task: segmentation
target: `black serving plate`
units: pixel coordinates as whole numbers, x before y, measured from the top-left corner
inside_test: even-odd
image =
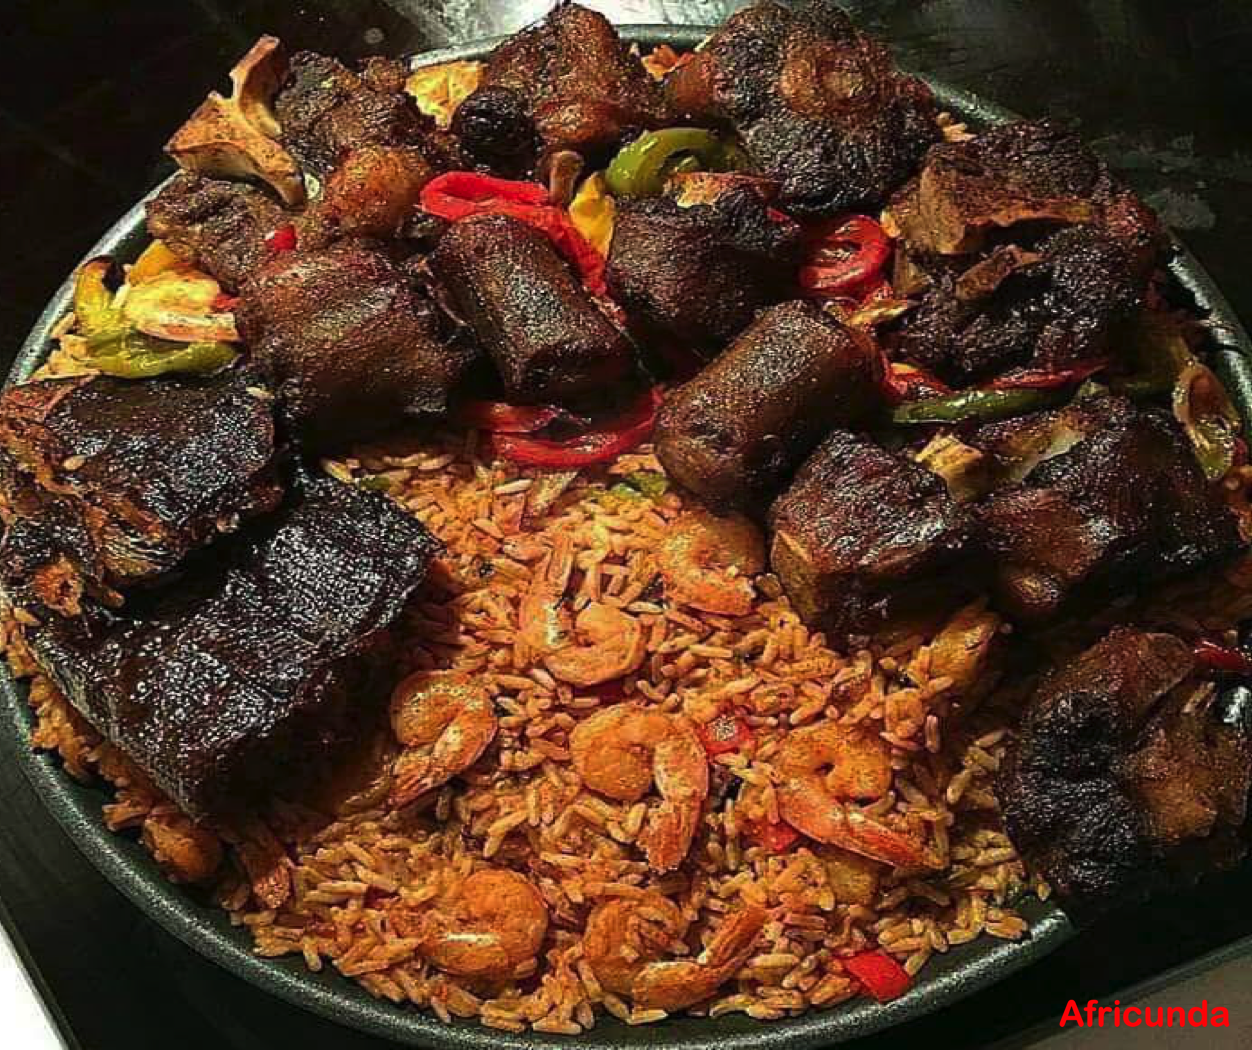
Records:
[[[426,1013],[376,1000],[354,983],[329,971],[312,974],[298,958],[267,960],[252,954],[248,933],[231,926],[225,913],[165,880],[145,850],[134,839],[107,831],[100,812],[109,795],[102,787],[81,785],[65,774],[54,756],[33,751],[28,741],[32,720],[25,689],[4,670],[0,672],[0,742],[5,758],[21,768],[50,811],[80,849],[139,908],[192,948],[259,988],[337,1022],[410,1045],[474,1050],[564,1047],[576,1040],[536,1033],[518,1036],[483,1028],[475,1022],[441,1023]],[[1016,944],[985,938],[933,959],[908,994],[884,1006],[865,1000],[787,1020],[759,1023],[737,1014],[717,1019],[675,1018],[656,1025],[631,1028],[607,1017],[577,1043],[590,1047],[614,1048],[640,1045],[675,1050],[793,1050],[836,1044],[921,1017],[1024,968],[1075,935],[1074,927],[1058,908],[1035,901],[1022,910],[1032,927],[1028,938]],[[1252,343],[1223,297],[1198,262],[1179,244],[1170,266],[1173,277],[1207,319],[1213,334],[1212,360],[1247,420],[1252,420]],[[18,354],[9,382],[27,378],[48,353],[53,325],[68,311],[73,290],[68,279],[46,307]],[[147,241],[142,200],[122,217],[87,254],[133,259]],[[945,108],[975,126],[1011,120],[1012,114],[973,95],[931,81]],[[709,32],[701,27],[623,26],[623,37],[646,48],[665,42],[691,48]],[[414,66],[482,56],[498,41],[486,41],[427,53],[414,60]]]

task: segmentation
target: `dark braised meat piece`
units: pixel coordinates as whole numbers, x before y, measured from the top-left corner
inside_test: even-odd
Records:
[[[729,123],[735,128],[761,173],[781,181],[780,208],[797,215],[832,215],[849,209],[862,210],[880,205],[915,172],[926,150],[939,136],[932,94],[921,81],[895,73],[886,48],[857,31],[845,12],[822,0],[810,0],[793,8],[763,1],[733,15],[687,63],[668,77],[665,88],[674,112],[701,122]]]
[[[1010,838],[1033,871],[1044,877],[1065,905],[1083,917],[1127,897],[1211,867],[1230,864],[1244,853],[1237,834],[1245,816],[1252,760],[1246,725],[1223,721],[1203,683],[1194,678],[1191,648],[1177,637],[1120,627],[1045,679],[1027,705],[1015,745],[1000,772],[997,791]]]
[[[801,249],[800,231],[796,224],[772,219],[762,195],[746,185],[731,185],[709,202],[683,206],[668,197],[619,201],[606,275],[609,291],[645,337],[666,339],[705,352],[721,348],[750,322],[759,308],[787,297],[792,291]]]
[[[1075,226],[1052,234],[1031,251],[1005,246],[961,273],[948,273],[936,279],[916,310],[906,316],[892,342],[893,356],[921,364],[953,384],[964,385],[1021,365],[1050,372],[1109,355],[1117,327],[1130,319],[1141,304],[1146,284],[1123,245],[1096,226]]]
[[[561,400],[591,394],[624,375],[632,362],[632,348],[622,332],[599,310],[545,234],[520,221],[502,214],[468,218],[452,225],[429,258],[429,265],[459,316],[469,326],[480,345],[491,355],[509,396],[521,400]]]
[[[291,221],[291,214],[267,191],[252,184],[212,179],[181,172],[146,205],[148,231],[152,237],[162,240],[172,251],[189,264],[210,274],[228,290],[234,292],[267,258],[266,236]]]
[[[1122,398],[1105,398],[1090,404],[1079,427],[1063,416],[1044,414],[990,428],[991,438],[969,437],[969,442],[1002,446],[1015,427],[1023,428],[1025,445],[1049,423],[1059,423],[1052,452],[1018,482],[993,493],[978,511],[987,544],[997,561],[997,588],[1001,606],[1015,618],[1042,621],[1085,593],[1103,594],[1180,574],[1236,553],[1244,547],[1234,515],[1206,481],[1184,433],[1172,418],[1157,410],[1141,409]]]
[[[539,24],[518,32],[495,49],[486,64],[479,88],[458,107],[451,126],[468,155],[504,174],[519,174],[532,167],[540,154],[566,150],[607,153],[631,131],[665,125],[666,111],[661,91],[604,16],[574,3],[561,3]]]
[[[350,739],[368,709],[370,652],[423,578],[437,544],[422,525],[381,497],[326,478],[307,484],[300,497],[267,522],[260,534],[235,550],[227,566],[164,595],[140,615],[103,615],[88,637],[55,618],[27,629],[26,639],[41,665],[92,725],[136,762],[186,812],[196,818],[242,812],[278,787],[320,768],[331,752]]]
[[[296,423],[303,437],[315,443],[337,442],[386,427],[405,416],[444,411],[449,393],[472,356],[466,350],[440,342],[433,306],[417,290],[412,280],[378,247],[367,241],[345,240],[325,249],[281,253],[244,285],[235,313],[239,328],[256,361],[271,374],[286,415]]]
[[[1097,225],[1127,250],[1137,272],[1144,275],[1160,242],[1160,227],[1154,215],[1129,191],[1118,183],[1077,135],[1049,121],[1013,123],[994,127],[967,141],[939,143],[930,149],[917,181],[903,191],[890,207],[910,251],[924,255],[960,255],[976,253],[1006,237],[1017,240],[1060,225]]]
[[[234,372],[202,381],[160,379],[132,382],[103,376],[50,379],[10,388],[0,400],[0,441],[10,469],[0,472],[7,524],[49,516],[43,525],[24,524],[20,541],[28,546],[24,560],[57,561],[56,552],[80,567],[85,576],[115,588],[153,580],[179,565],[189,552],[238,527],[241,519],[275,508],[282,496],[274,465],[274,432],[269,395],[246,377]],[[38,555],[38,543],[47,543],[48,554]]]
[[[369,144],[348,152],[326,181],[319,196],[310,207],[302,227],[300,242],[304,247],[314,247],[338,238],[352,236],[387,238],[397,236],[418,210],[421,191],[436,171],[420,151],[413,147]]]
[[[274,110],[282,128],[282,143],[296,158],[305,172],[324,180],[351,151],[367,146],[415,146],[421,143],[432,124],[403,90],[407,71],[401,62],[374,58],[363,65],[360,73],[352,72],[335,58],[305,51],[291,56],[288,78],[274,99]]]
[[[974,581],[954,578],[959,566],[970,576],[964,557],[971,551],[974,528],[967,510],[952,499],[941,479],[904,455],[888,452],[866,437],[838,429],[830,434],[801,468],[790,488],[775,502],[769,518],[772,533],[771,564],[801,617],[836,638],[871,632],[948,590],[955,596]]]
[[[792,301],[769,308],[708,366],[667,398],[659,415],[654,438],[659,459],[673,478],[716,509],[762,510],[802,460],[833,426],[855,424],[871,415],[879,403],[880,358],[876,347],[861,333],[846,327],[808,302]]]

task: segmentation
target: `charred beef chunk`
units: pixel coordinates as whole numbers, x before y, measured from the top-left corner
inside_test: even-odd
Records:
[[[278,254],[245,284],[235,311],[238,326],[256,361],[272,375],[284,410],[305,439],[317,444],[347,439],[386,427],[405,416],[443,412],[450,391],[469,362],[469,353],[440,341],[433,307],[417,290],[412,280],[378,247],[366,241],[345,240],[325,249]]]
[[[1124,246],[1097,226],[1074,226],[1052,234],[1031,251],[1006,245],[960,274],[949,274],[936,280],[915,311],[907,315],[891,343],[894,356],[923,365],[951,383],[965,385],[1019,366],[1051,372],[1110,355],[1113,335],[1140,307],[1146,285]]]
[[[729,123],[737,132],[762,174],[781,181],[780,207],[795,215],[831,215],[850,209],[862,210],[880,205],[915,172],[927,148],[940,137],[932,95],[921,81],[895,73],[886,48],[857,31],[845,13],[823,0],[813,0],[790,7],[763,1],[735,14],[665,84],[674,112],[700,122]]]
[[[265,238],[273,231],[291,221],[291,215],[268,191],[247,183],[211,179],[182,172],[146,204],[148,230],[153,237],[161,240],[181,259],[213,276],[229,291],[236,291],[248,276],[264,262],[268,255]]]
[[[620,201],[605,277],[611,294],[646,337],[667,340],[706,352],[719,349],[745,328],[759,308],[787,297],[792,288],[801,250],[800,229],[795,223],[771,220],[765,199],[750,187],[731,184],[709,202],[685,206],[668,197]]]
[[[153,580],[177,566],[189,552],[238,527],[241,519],[275,508],[282,496],[274,464],[274,429],[268,395],[245,376],[234,372],[202,381],[156,380],[133,382],[103,376],[50,379],[10,388],[0,399],[0,444],[12,469],[0,473],[8,520],[50,517],[42,526],[24,525],[21,534],[29,547],[30,537],[43,534],[51,549],[68,546],[62,553],[78,563],[86,575],[114,588]],[[56,542],[54,535],[75,537]]]
[[[288,78],[275,97],[274,109],[282,128],[282,143],[297,158],[305,172],[325,180],[351,151],[367,146],[419,146],[432,125],[403,90],[407,72],[402,63],[378,58],[367,62],[357,74],[333,58],[306,51],[291,56]]]
[[[518,220],[502,215],[486,215],[458,221],[444,234],[428,263],[458,314],[494,361],[509,397],[523,400],[563,400],[590,394],[627,373],[633,352],[624,334],[598,309],[545,234]]]
[[[312,482],[235,553],[227,566],[173,594],[167,592],[141,615],[107,616],[90,637],[82,637],[54,618],[28,630],[26,638],[38,660],[71,701],[97,729],[135,761],[188,814],[198,818],[243,811],[261,795],[321,765],[328,753],[350,737],[362,714],[371,649],[421,581],[437,545],[422,525],[381,497],[329,479]]]
[[[1190,647],[1177,637],[1120,627],[1045,679],[1027,705],[1017,739],[999,775],[997,791],[1010,838],[1033,871],[1045,878],[1065,905],[1083,918],[1114,902],[1208,867],[1234,862],[1244,851],[1237,834],[1245,816],[1252,759],[1246,725],[1224,724],[1210,699],[1202,702],[1204,685],[1194,678]]]
[[[1011,123],[995,127],[966,141],[940,143],[930,148],[918,179],[903,191],[890,207],[908,251],[924,255],[972,255],[1006,238],[1016,241],[1062,225],[1097,225],[1123,246],[1141,275],[1149,266],[1160,240],[1160,226],[1149,210],[1111,176],[1106,167],[1075,134],[1049,121]]]
[[[866,437],[836,429],[802,466],[790,488],[775,503],[769,516],[772,533],[771,564],[801,617],[837,638],[871,632],[934,597],[943,588],[961,591],[952,574],[971,550],[974,530],[968,511],[950,497],[941,479],[907,457],[884,450]]]
[[[1081,425],[1048,413],[1042,423],[1057,423],[1057,445],[1018,482],[993,493],[978,511],[987,544],[997,561],[999,603],[1009,614],[1026,621],[1045,620],[1084,592],[1102,593],[1175,575],[1235,554],[1244,547],[1233,513],[1206,482],[1185,435],[1172,418],[1156,410],[1137,408],[1123,398],[1106,398],[1091,404]],[[969,441],[1003,445],[1015,425],[1036,434],[1042,425],[1039,417],[1026,417],[1022,421],[1002,424],[981,439],[976,432]]]
[[[606,154],[633,131],[665,125],[666,111],[662,93],[604,16],[572,2],[557,5],[543,21],[512,36],[496,48],[487,61],[479,87],[458,108],[451,126],[466,153],[503,174],[517,175],[534,166],[540,152],[549,154],[562,150]]]
[[[349,152],[325,182],[320,195],[310,207],[302,225],[300,243],[307,247],[315,247],[341,237],[355,236],[384,238],[397,236],[417,211],[422,190],[436,172],[420,150],[412,147],[369,144]]]
[[[794,300],[769,308],[706,368],[667,398],[659,415],[655,435],[656,451],[668,474],[715,509],[763,509],[803,459],[832,427],[855,423],[871,415],[879,403],[880,358],[876,347],[862,334],[839,323],[809,303]]]

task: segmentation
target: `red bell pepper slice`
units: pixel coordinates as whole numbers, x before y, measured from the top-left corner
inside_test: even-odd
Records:
[[[950,395],[953,390],[932,374],[919,366],[903,362],[884,362],[883,379],[882,387],[889,403],[895,405],[910,401]]]
[[[821,225],[813,239],[809,255],[799,272],[799,284],[806,292],[822,297],[850,297],[859,299],[863,294],[873,289],[879,281],[891,253],[891,242],[879,224],[867,216],[855,215]]]
[[[546,188],[537,183],[503,179],[471,171],[451,171],[436,177],[426,184],[420,195],[421,206],[428,213],[452,222],[480,214],[505,214],[546,233],[562,256],[577,269],[586,288],[596,296],[607,296],[607,288],[604,281],[605,260],[575,227],[564,210],[551,202]]]
[[[697,726],[697,732],[706,751],[711,757],[749,748],[755,743],[755,736],[750,726],[741,718],[730,712],[723,712],[707,723]]]
[[[467,401],[458,406],[453,413],[455,421],[465,426],[496,433],[533,433],[558,420],[574,422],[585,422],[560,407],[548,405],[535,406],[525,405],[513,405],[505,402],[485,401]]]
[[[1079,383],[1099,371],[1107,367],[1107,360],[1100,359],[1075,363],[1067,368],[1051,371],[1040,369],[1017,369],[998,377],[987,385],[991,389],[1054,389]]]
[[[298,245],[298,235],[294,224],[287,223],[269,232],[264,239],[264,245],[267,252],[274,254],[295,250]]]
[[[912,983],[912,979],[906,970],[891,957],[881,950],[861,952],[841,960],[844,967],[863,987],[872,996],[881,1003],[898,998],[908,990]]]
[[[525,465],[557,470],[571,470],[609,461],[641,444],[651,436],[661,399],[660,390],[654,387],[612,424],[563,440],[548,439],[526,435],[505,433],[497,436],[494,443],[497,454],[506,459]]]
[[[1193,653],[1197,662],[1201,667],[1210,671],[1247,676],[1252,676],[1252,658],[1238,649],[1221,645],[1202,638],[1193,645]]]
[[[781,821],[775,822],[761,820],[749,822],[747,829],[750,838],[758,845],[770,853],[785,853],[803,836],[789,824]]]

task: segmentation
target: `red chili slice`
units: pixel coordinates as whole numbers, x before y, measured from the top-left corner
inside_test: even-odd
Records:
[[[1252,677],[1252,658],[1239,649],[1225,646],[1202,638],[1193,645],[1193,653],[1200,666],[1211,671]]]
[[[562,255],[578,272],[586,288],[595,296],[608,296],[604,279],[605,260],[576,228],[563,209],[551,203],[546,188],[537,183],[503,179],[470,171],[452,171],[436,177],[423,188],[420,198],[422,208],[432,215],[454,222],[477,214],[505,214],[545,232]]]
[[[494,439],[495,450],[501,457],[525,465],[558,470],[570,470],[609,461],[641,444],[651,436],[661,399],[660,391],[654,387],[612,424],[561,441],[518,434],[500,434]]]
[[[267,251],[274,254],[295,250],[298,245],[298,236],[295,226],[289,223],[272,230],[264,239],[264,244]]]
[[[1079,383],[1099,371],[1107,367],[1108,361],[1101,359],[1076,363],[1066,368],[1053,371],[1039,369],[1018,369],[997,378],[987,385],[989,389],[1054,389]]]
[[[215,296],[210,305],[211,311],[216,313],[221,312],[232,312],[239,301],[239,297],[223,292]]]
[[[784,853],[803,837],[790,825],[784,822],[771,822],[762,820],[753,822],[748,827],[749,837],[762,848],[771,853]]]
[[[469,401],[458,406],[454,412],[454,419],[462,425],[495,433],[533,433],[558,420],[581,421],[560,407],[547,405],[540,406],[514,405],[504,402],[482,401]]]
[[[949,387],[926,370],[918,366],[902,362],[886,362],[884,368],[882,387],[890,404],[896,404],[933,397],[946,396],[953,392]]]
[[[812,248],[798,276],[800,286],[807,292],[822,297],[860,297],[880,280],[891,253],[891,242],[879,224],[866,216],[854,215],[822,226],[812,242]]]
[[[844,967],[864,988],[867,992],[880,1002],[886,1002],[898,998],[908,990],[912,983],[912,979],[906,970],[894,959],[881,950],[874,950],[860,953],[840,960]]]
[[[730,712],[723,712],[707,723],[697,726],[697,732],[706,751],[710,756],[714,756],[750,748],[755,743],[755,736],[750,726],[742,719]]]

